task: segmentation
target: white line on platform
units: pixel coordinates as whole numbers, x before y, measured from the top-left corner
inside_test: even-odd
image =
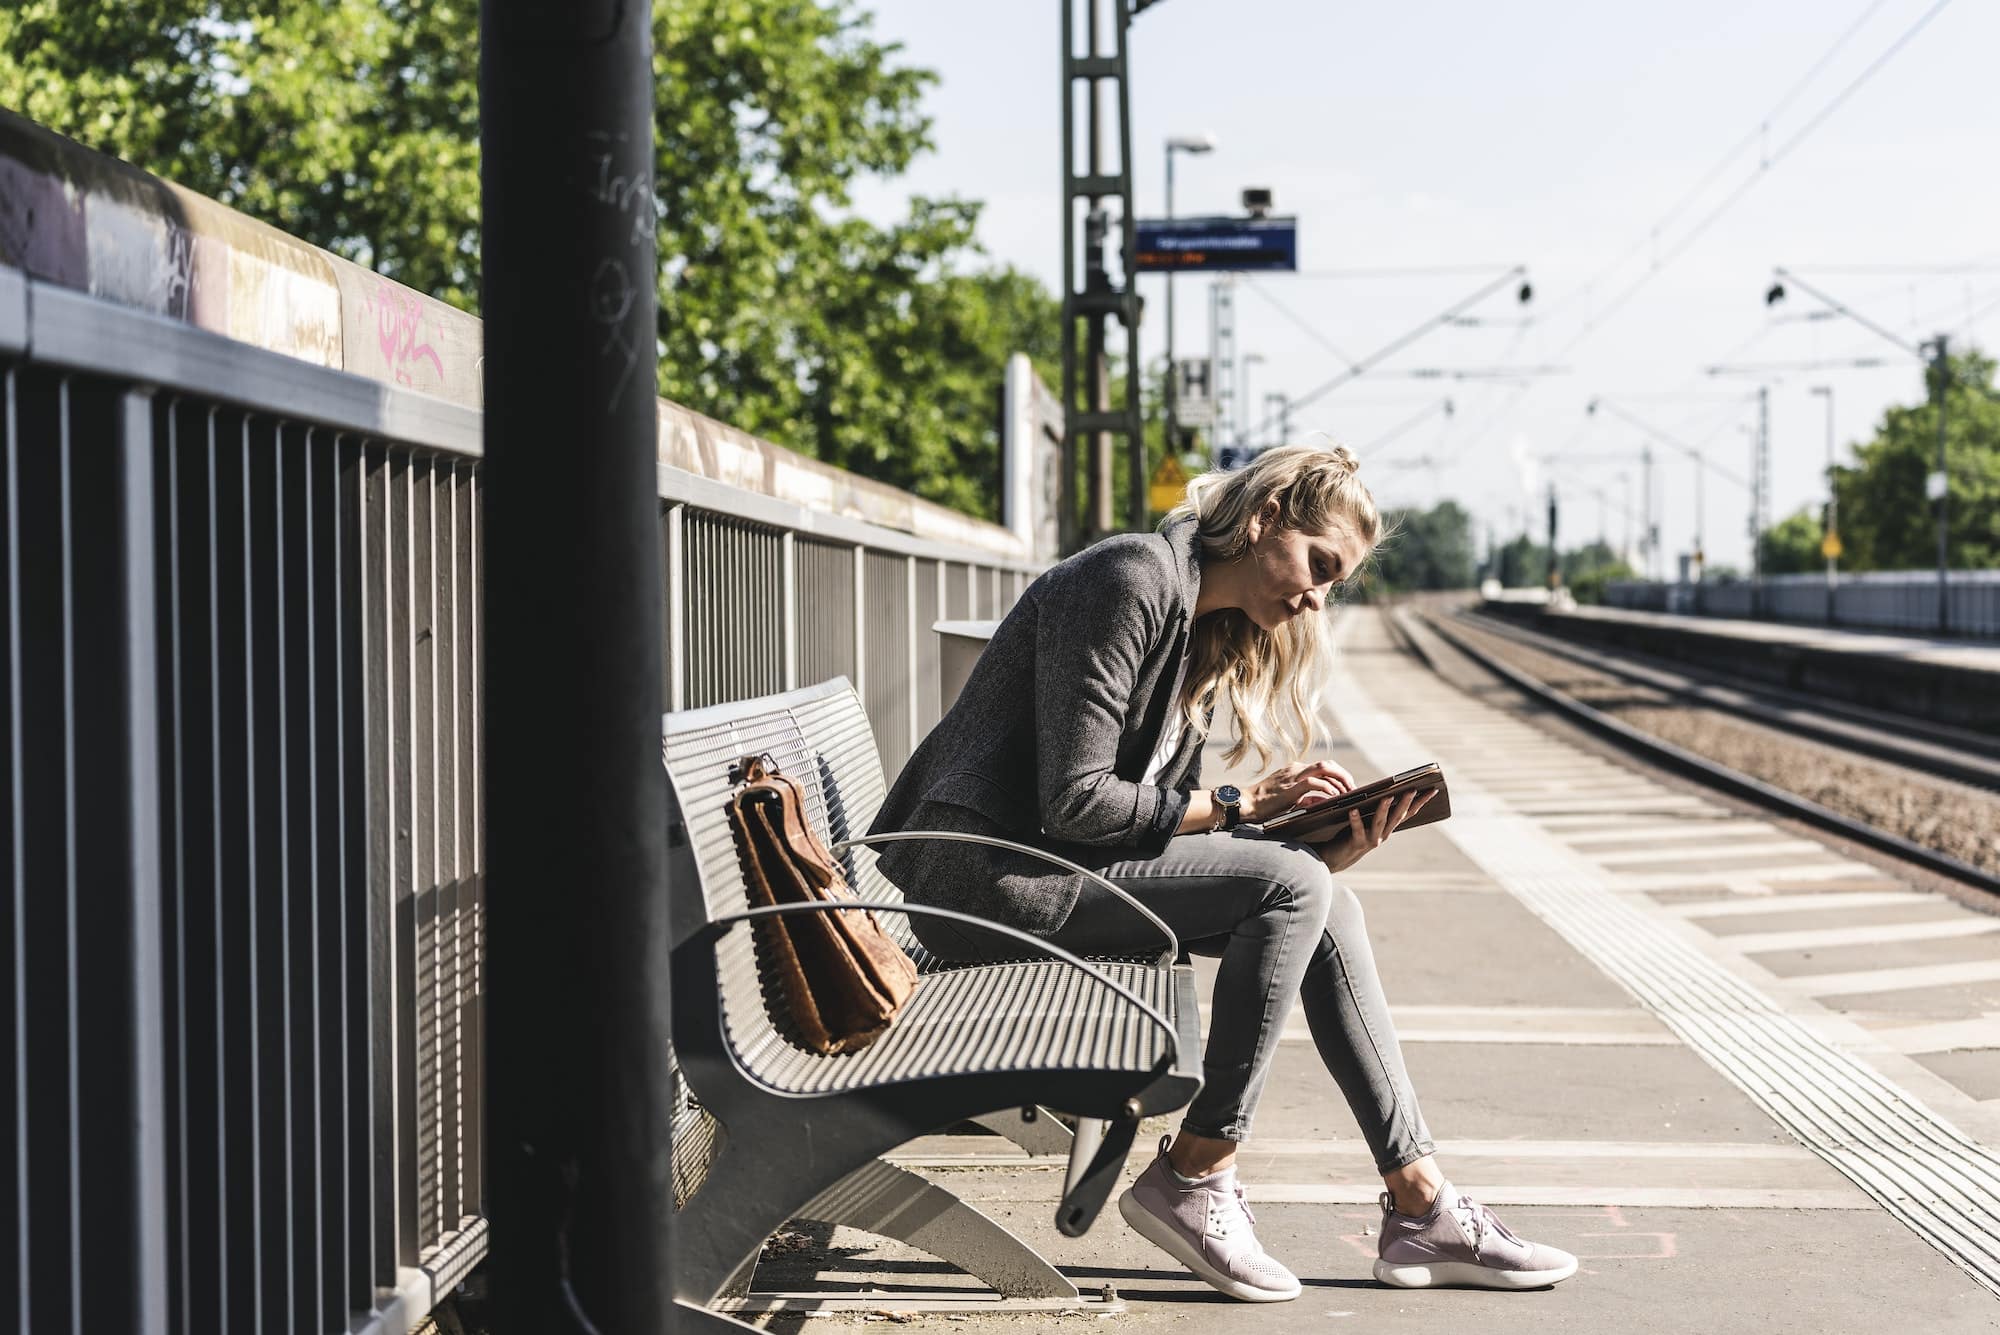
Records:
[[[1696,847],[1676,843],[1670,846],[1606,851],[1577,850],[1601,865],[1608,867],[1653,862],[1713,862],[1717,860],[1749,857],[1782,858],[1811,854],[1825,855],[1827,851],[1823,845],[1804,840],[1784,839],[1758,843],[1714,844]],[[1731,867],[1731,871],[1762,870],[1755,868]]]
[[[1692,1161],[1718,1164],[1745,1161],[1774,1161],[1818,1164],[1818,1157],[1799,1145],[1782,1143],[1493,1140],[1444,1140],[1436,1143],[1437,1155],[1455,1162],[1467,1159],[1544,1160]],[[912,1152],[897,1152],[884,1157],[901,1166],[915,1168],[1007,1168],[1064,1166],[1068,1160],[1061,1154],[1026,1155],[1017,1151],[987,1152],[992,1137],[955,1137],[947,1141],[917,1142]],[[1323,1159],[1346,1165],[1367,1165],[1370,1153],[1363,1142],[1333,1138],[1317,1140],[1261,1138],[1242,1143],[1241,1153],[1262,1158]],[[963,1153],[935,1152],[946,1144],[965,1147]]]
[[[1671,841],[1716,839],[1731,835],[1742,838],[1747,847],[1749,836],[1773,837],[1780,832],[1764,822],[1719,820],[1711,822],[1682,821],[1602,828],[1592,828],[1561,834],[1565,841],[1581,851],[1590,852],[1587,845],[1628,840]],[[1735,845],[1724,841],[1716,846],[1718,851],[1733,849]]]
[[[1527,815],[1559,816],[1576,814],[1626,811],[1635,819],[1660,810],[1685,810],[1709,807],[1704,798],[1664,793],[1642,799],[1619,797],[1602,798],[1591,796],[1539,799],[1531,801],[1513,801],[1509,803]]]
[[[1903,891],[1856,891],[1774,895],[1738,900],[1692,901],[1658,906],[1660,912],[1698,920],[1713,917],[1735,916],[1922,903],[1936,904],[1949,902],[1937,895]]]
[[[1875,869],[1856,862],[1837,861],[1820,864],[1802,864],[1766,869],[1729,868],[1705,874],[1697,867],[1683,872],[1611,873],[1609,879],[1614,889],[1642,891],[1675,888],[1689,885],[1726,883],[1732,886],[1764,887],[1774,883],[1806,882],[1878,875]],[[1758,893],[1754,888],[1746,893]]]
[[[1628,1186],[1547,1186],[1468,1181],[1457,1184],[1466,1195],[1488,1206],[1531,1208],[1582,1208],[1615,1206],[1638,1209],[1693,1209],[1874,1210],[1875,1203],[1853,1188],[1814,1189],[1702,1187],[1676,1188]],[[1381,1192],[1381,1184],[1289,1183],[1258,1182],[1246,1186],[1251,1205],[1375,1205]],[[959,1192],[961,1198],[975,1204],[1021,1199],[1003,1189],[995,1195],[981,1189],[990,1183],[983,1181]]]
[[[2000,981],[2000,959],[1991,959],[1829,974],[1793,976],[1776,980],[1774,985],[1786,991],[1818,998]]]
[[[1540,1007],[1485,1007],[1406,1005],[1392,1007],[1392,1017],[1400,1042],[1577,1046],[1678,1046],[1680,1041],[1650,1013],[1639,1009]],[[1310,1030],[1302,1019],[1292,1018],[1281,1033],[1281,1042],[1311,1042]],[[1202,1032],[1207,1033],[1209,1009],[1205,1003],[1201,1009]]]
[[[1892,1050],[1907,1055],[1925,1054],[1964,1050],[2000,1048],[2000,1012],[1986,1012],[1980,1018],[1870,1029],[1870,1035]]]
[[[1967,916],[1929,921],[1741,934],[1719,938],[1728,946],[1745,954],[1756,954],[1794,950],[1830,949],[1849,946],[1950,939],[2000,932],[2000,918]]]

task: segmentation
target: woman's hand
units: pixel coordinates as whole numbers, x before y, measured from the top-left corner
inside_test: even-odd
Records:
[[[1270,820],[1296,806],[1313,806],[1351,790],[1355,785],[1353,777],[1339,765],[1325,761],[1288,765],[1272,772],[1249,786],[1244,795],[1241,816],[1245,822],[1258,823]]]
[[[1339,872],[1352,865],[1378,846],[1411,815],[1422,808],[1436,793],[1435,788],[1421,791],[1406,792],[1399,798],[1385,798],[1365,823],[1358,809],[1349,812],[1348,828],[1330,841],[1317,845],[1317,850],[1330,871]]]

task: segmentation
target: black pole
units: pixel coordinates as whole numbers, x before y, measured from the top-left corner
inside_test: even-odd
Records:
[[[494,1331],[511,1333],[666,1331],[672,1303],[667,1241],[672,1209],[664,866],[664,783],[659,746],[662,604],[655,443],[656,257],[650,7],[613,0],[484,0],[481,9],[481,72],[486,455],[483,476],[488,854],[488,1080]]]
[[[1937,465],[1938,493],[1936,500],[1937,589],[1938,597],[1937,623],[1939,635],[1947,635],[1950,629],[1948,571],[1949,567],[1948,552],[1949,527],[1948,504],[1947,409],[1951,370],[1948,358],[1948,337],[1940,333],[1936,339],[1936,363],[1935,388],[1937,407]]]

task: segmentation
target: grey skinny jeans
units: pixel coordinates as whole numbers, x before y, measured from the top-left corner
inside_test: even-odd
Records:
[[[1060,850],[1132,894],[1170,925],[1190,952],[1220,958],[1203,1061],[1205,1084],[1182,1120],[1187,1132],[1232,1141],[1248,1140],[1255,1108],[1276,1054],[1294,994],[1298,996],[1320,1057],[1345,1097],[1381,1172],[1386,1173],[1432,1153],[1434,1147],[1411,1088],[1368,940],[1361,905],[1311,848],[1236,832],[1177,835],[1159,858],[1106,862],[1107,850],[1065,845]],[[1158,948],[1159,935],[1123,902],[1088,882],[1070,917],[1045,939],[1082,954],[1132,954]],[[933,921],[921,925],[926,944],[942,955],[968,960],[1018,951],[1001,940],[990,948],[950,925]]]

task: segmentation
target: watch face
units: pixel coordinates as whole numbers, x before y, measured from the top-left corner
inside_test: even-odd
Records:
[[[1235,805],[1241,802],[1241,792],[1235,785],[1223,785],[1216,790],[1216,798],[1219,803],[1226,805]]]

